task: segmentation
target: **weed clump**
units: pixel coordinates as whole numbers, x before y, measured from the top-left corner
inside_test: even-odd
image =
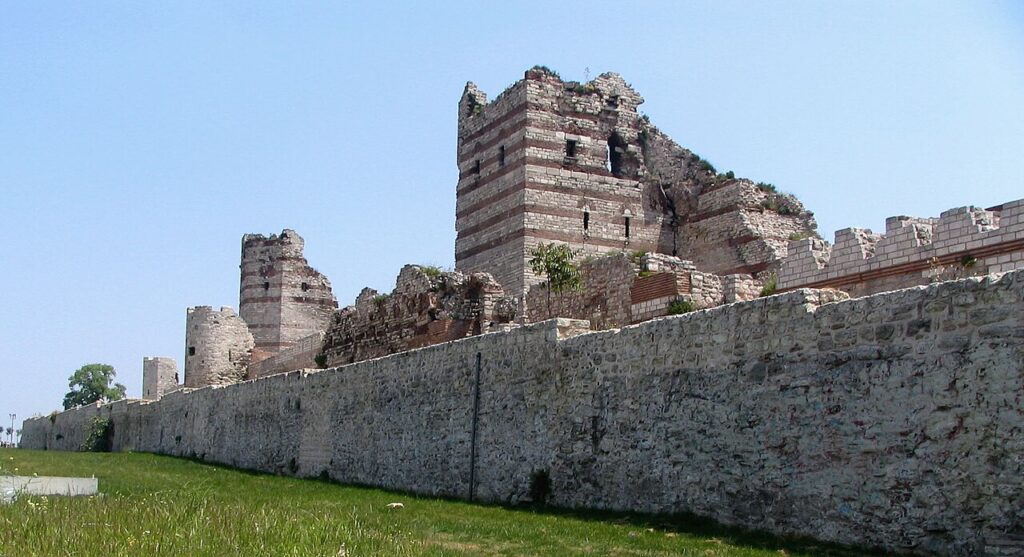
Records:
[[[89,422],[86,438],[81,447],[81,450],[87,452],[110,452],[112,443],[113,431],[113,424],[110,419],[96,416]]]
[[[695,310],[695,307],[691,301],[683,299],[678,299],[671,302],[668,307],[668,315],[679,315],[689,313]]]

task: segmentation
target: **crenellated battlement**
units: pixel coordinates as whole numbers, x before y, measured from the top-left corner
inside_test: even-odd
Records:
[[[784,290],[802,287],[837,287],[858,295],[931,282],[939,279],[1006,271],[1019,267],[1024,260],[1024,198],[987,209],[963,206],[945,211],[937,218],[891,217],[886,220],[886,233],[880,234],[861,228],[849,228],[837,231],[833,246],[818,238],[809,238],[791,241],[779,272],[778,287]]]

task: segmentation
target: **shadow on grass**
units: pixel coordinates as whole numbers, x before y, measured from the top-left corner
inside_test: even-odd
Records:
[[[825,542],[806,536],[780,536],[767,531],[723,524],[711,518],[684,512],[668,514],[660,514],[550,507],[496,505],[512,511],[571,518],[579,520],[631,525],[642,529],[651,528],[662,531],[720,540],[734,546],[762,550],[783,550],[789,553],[802,553],[816,556],[847,557],[871,555],[892,555],[879,548],[865,548]]]
[[[284,467],[276,473],[258,471],[210,461],[197,456],[160,455],[149,453],[136,453],[155,457],[187,462],[255,477],[280,477],[318,483],[334,487],[364,489],[392,498],[407,498],[426,502],[437,501],[467,506],[477,506],[539,516],[563,517],[588,522],[631,526],[641,530],[652,529],[662,532],[701,538],[712,538],[739,548],[767,551],[780,551],[784,554],[797,554],[832,557],[848,557],[868,555],[891,555],[881,549],[857,547],[824,542],[807,536],[780,536],[766,531],[722,524],[710,518],[690,513],[659,514],[603,510],[563,508],[550,506],[470,502],[461,498],[429,495],[400,491],[367,484],[343,483],[330,479],[325,473],[309,477],[295,476],[290,466]]]
[[[424,501],[437,501],[499,509],[517,513],[570,518],[583,521],[627,525],[643,529],[653,528],[660,531],[706,538],[714,538],[734,546],[757,550],[778,551],[828,557],[883,556],[893,554],[880,548],[868,548],[825,542],[808,536],[778,535],[768,531],[723,524],[711,518],[687,512],[664,514],[558,507],[546,505],[512,504],[473,502],[455,497],[426,495],[390,489],[368,484],[338,482],[328,477],[325,472],[318,476],[296,476],[283,472],[276,474],[245,469],[207,461],[193,457],[172,457],[191,461],[199,464],[226,469],[252,476],[274,476],[287,477],[334,486],[372,490],[384,494]]]

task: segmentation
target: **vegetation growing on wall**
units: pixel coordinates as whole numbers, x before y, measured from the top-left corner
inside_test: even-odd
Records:
[[[81,451],[92,452],[110,452],[111,448],[113,431],[113,425],[110,419],[96,416],[90,420],[86,434],[86,438],[81,447]]]
[[[562,293],[569,291],[578,291],[582,289],[582,281],[579,267],[573,263],[574,258],[579,254],[581,250],[574,250],[566,244],[555,244],[542,244],[531,250],[531,257],[529,264],[533,273],[546,278],[547,293],[546,302],[549,316],[551,312],[551,293],[558,294],[559,310],[561,310]]]

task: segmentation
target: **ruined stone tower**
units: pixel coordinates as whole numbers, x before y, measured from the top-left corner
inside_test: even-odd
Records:
[[[143,361],[143,400],[157,400],[167,393],[177,389],[179,385],[179,379],[175,359],[163,357],[145,357]]]
[[[244,379],[252,356],[254,341],[245,322],[229,307],[223,307],[217,312],[209,306],[199,306],[187,309],[186,331],[185,388],[199,388],[212,385],[226,385],[236,383]]]
[[[773,186],[735,177],[732,172],[719,174],[710,163],[672,141],[636,110],[644,99],[616,73],[605,73],[587,83],[567,82],[547,68],[536,66],[492,101],[472,83],[467,84],[459,103],[457,159],[459,174],[456,197],[456,269],[465,272],[485,271],[493,274],[510,294],[521,295],[541,278],[532,275],[528,264],[531,250],[540,243],[565,243],[587,255],[615,251],[659,252],[693,261],[699,269],[718,274],[763,274],[778,269],[791,236],[814,234],[814,219],[793,196],[776,192]]]
[[[242,244],[239,315],[245,321],[253,335],[256,350],[253,359],[259,360],[292,346],[304,338],[321,333],[327,329],[337,305],[328,278],[309,266],[303,255],[304,240],[294,230],[285,229],[278,235],[265,236],[254,234],[243,235]]]
[[[535,68],[489,104],[484,93],[468,83],[459,104],[458,147],[459,175],[456,216],[456,269],[464,272],[485,271],[492,273],[510,293],[521,294],[537,280],[528,269],[529,251],[540,243],[566,243],[587,253],[628,249],[656,251],[663,236],[663,216],[646,203],[639,179],[643,174],[637,107],[644,100],[616,74],[605,74],[585,85],[567,84],[547,70]]]

